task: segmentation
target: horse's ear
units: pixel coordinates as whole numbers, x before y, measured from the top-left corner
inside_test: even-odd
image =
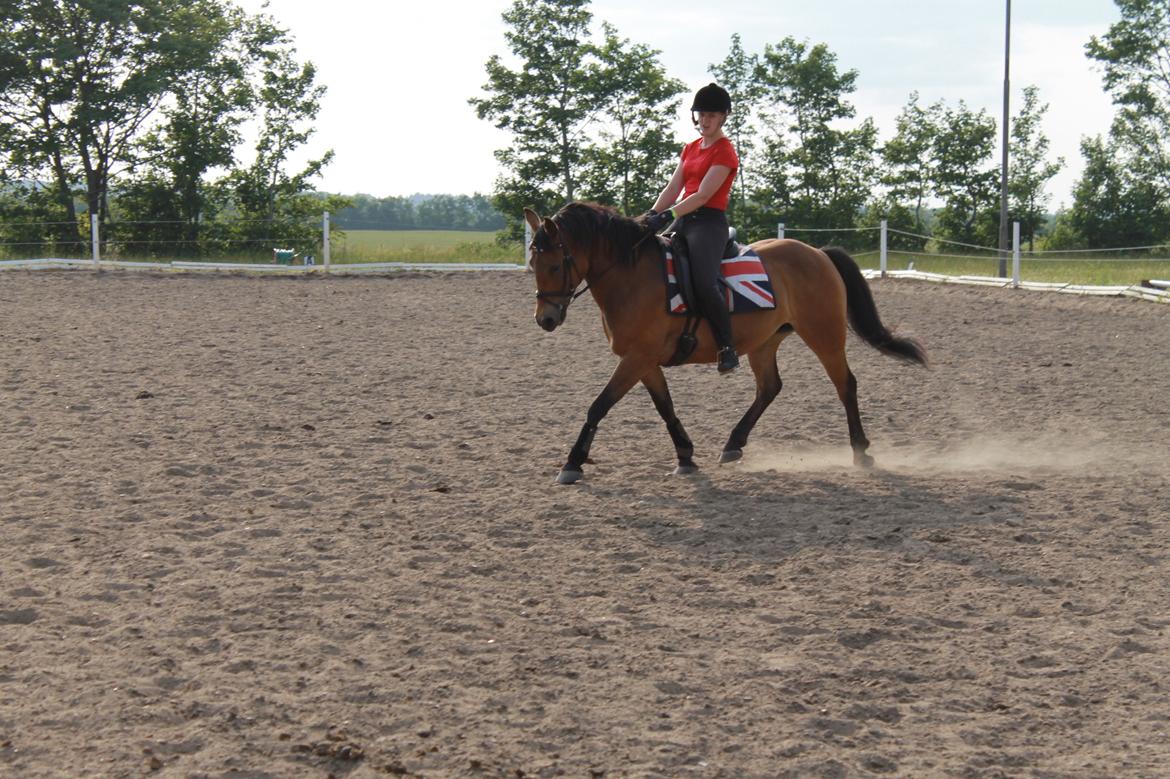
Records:
[[[558,233],[558,229],[556,224],[551,219],[546,217],[542,220],[542,225],[549,238],[555,240]]]
[[[524,208],[523,211],[525,220],[534,233],[540,228],[541,217],[536,212],[528,208]]]

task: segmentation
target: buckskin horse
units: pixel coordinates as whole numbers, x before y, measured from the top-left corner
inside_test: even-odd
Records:
[[[694,447],[676,414],[662,367],[671,363],[685,321],[668,313],[660,247],[641,220],[624,217],[613,209],[593,203],[570,202],[549,219],[525,208],[524,215],[533,232],[528,261],[537,281],[535,321],[550,333],[564,321],[570,303],[588,288],[601,311],[603,328],[613,351],[620,359],[609,381],[588,409],[585,423],[556,481],[569,485],[581,480],[598,425],[611,408],[639,381],[644,384],[668,430],[678,456],[677,474],[695,473]],[[755,400],[732,431],[720,458],[721,464],[738,460],[758,419],[780,391],[782,384],[776,361],[778,346],[794,331],[819,358],[845,408],[855,466],[873,466],[858,408],[856,380],[848,365],[845,352],[847,325],[881,353],[926,366],[926,352],[915,339],[896,336],[882,323],[868,285],[855,261],[841,248],[818,249],[794,239],[770,239],[750,245],[761,259],[774,291],[776,308],[733,315],[733,338],[738,354],[746,355],[756,380]],[[716,347],[709,327],[704,321],[697,331],[698,345],[684,363],[710,363],[716,360]]]

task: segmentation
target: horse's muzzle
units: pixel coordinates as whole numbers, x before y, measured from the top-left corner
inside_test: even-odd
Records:
[[[567,307],[559,304],[545,304],[535,316],[536,321],[541,328],[547,332],[551,332],[564,322],[566,315],[566,311]]]

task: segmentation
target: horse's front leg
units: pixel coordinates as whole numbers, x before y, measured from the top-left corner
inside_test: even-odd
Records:
[[[650,395],[658,412],[665,423],[675,448],[679,463],[674,474],[690,474],[699,470],[693,459],[694,450],[693,444],[676,414],[665,377],[661,368],[656,366],[643,377],[642,381]]]
[[[557,479],[558,484],[573,484],[583,477],[582,467],[588,457],[598,425],[610,410],[639,380],[652,363],[644,358],[627,355],[622,358],[606,386],[591,405],[587,413],[587,419]]]

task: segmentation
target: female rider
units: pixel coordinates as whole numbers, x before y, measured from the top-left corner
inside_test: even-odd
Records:
[[[726,213],[731,188],[739,163],[735,148],[722,129],[732,105],[728,91],[712,83],[698,90],[691,106],[692,120],[701,137],[683,147],[679,164],[648,215],[647,224],[656,232],[678,219],[676,230],[685,237],[690,253],[695,290],[703,313],[710,324],[718,349],[718,372],[727,373],[738,367],[739,362],[733,345],[729,311],[719,283],[722,253],[728,241],[729,229]]]

